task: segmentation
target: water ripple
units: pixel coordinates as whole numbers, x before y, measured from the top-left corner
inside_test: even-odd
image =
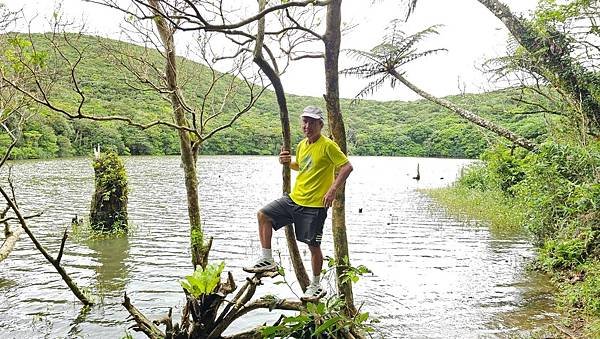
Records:
[[[533,280],[523,271],[523,264],[534,255],[527,241],[517,236],[497,239],[482,223],[454,219],[416,189],[445,185],[453,180],[468,161],[436,159],[353,157],[354,170],[347,185],[346,216],[352,263],[369,267],[374,273],[363,277],[354,288],[355,300],[382,322],[378,326],[380,336],[386,338],[421,337],[435,338],[497,336],[517,336],[532,328],[527,322],[532,319],[541,323],[557,315],[546,311],[550,302],[546,292],[532,286],[545,286],[542,279]],[[164,315],[170,306],[179,314],[183,301],[179,279],[191,273],[186,197],[179,157],[131,157],[124,159],[130,183],[129,216],[136,230],[128,238],[85,242],[73,239],[68,242],[63,260],[65,267],[77,283],[100,297],[100,303],[81,315],[79,304],[54,271],[26,238],[21,239],[10,257],[0,264],[0,330],[9,337],[121,337],[126,329],[126,311],[119,305],[126,290],[137,307],[151,316]],[[280,195],[280,170],[275,157],[248,157],[220,156],[200,158],[198,165],[203,226],[207,235],[215,237],[210,260],[224,260],[239,282],[244,276],[241,268],[258,250],[256,210]],[[31,228],[51,254],[58,251],[62,232],[73,216],[87,216],[93,187],[93,172],[90,159],[62,159],[58,160],[13,162],[13,175],[21,208],[28,214],[43,210],[44,216],[31,221]],[[255,312],[243,321],[234,323],[233,331],[278,318],[267,312]],[[283,232],[275,232],[273,245],[288,270],[291,266]],[[285,296],[294,296],[287,288],[267,281],[257,294],[275,293]],[[325,255],[333,255],[330,216],[325,227],[323,249]],[[306,267],[310,267],[310,254],[302,244],[300,250]],[[411,180],[418,162],[421,170],[421,182]],[[294,282],[295,293],[299,293],[298,285]]]

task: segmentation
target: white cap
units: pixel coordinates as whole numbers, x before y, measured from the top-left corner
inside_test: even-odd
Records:
[[[308,106],[306,107],[305,107],[302,114],[301,113],[301,117],[307,117],[315,119],[320,119],[318,120],[324,121],[323,113],[321,109],[315,106]]]

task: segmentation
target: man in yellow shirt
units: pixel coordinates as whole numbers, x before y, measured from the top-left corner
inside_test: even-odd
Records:
[[[262,248],[262,255],[250,266],[243,269],[249,272],[262,272],[276,270],[276,265],[272,256],[271,243],[272,231],[293,223],[297,240],[306,243],[310,248],[313,278],[304,295],[308,298],[315,297],[322,293],[320,278],[323,262],[323,257],[320,245],[322,239],[323,227],[327,214],[327,208],[331,207],[336,194],[337,189],[343,185],[353,169],[352,165],[336,143],[321,134],[324,124],[323,111],[316,106],[307,106],[301,115],[301,126],[305,138],[297,145],[295,162],[292,160],[289,150],[282,150],[279,156],[279,162],[298,172],[294,187],[291,193],[268,204],[259,211],[257,215],[259,226],[259,235]],[[334,170],[339,167],[338,175],[334,178]]]

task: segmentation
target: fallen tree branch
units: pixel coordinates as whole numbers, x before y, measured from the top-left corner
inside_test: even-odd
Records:
[[[27,220],[30,219],[43,215],[43,211],[32,215],[24,216],[23,215],[23,219]],[[20,220],[16,217],[9,217],[0,220],[0,223],[5,223],[9,221],[16,220],[16,221]]]
[[[27,225],[26,221],[20,212],[16,204],[8,195],[2,187],[0,187],[0,192],[17,217],[22,228],[30,238],[36,247],[42,254],[54,267],[71,290],[82,303],[87,306],[93,304],[80,290],[57,260],[51,257],[44,247],[38,241]]]
[[[136,331],[140,331],[146,334],[150,338],[154,339],[165,338],[165,334],[151,321],[144,315],[131,303],[131,302],[125,291],[124,296],[124,301],[122,304],[127,310],[130,314],[132,319],[137,323],[129,327]]]
[[[8,225],[6,225],[6,229],[5,234],[7,235],[3,243],[0,247],[0,262],[7,258],[14,248],[15,245],[20,236],[24,231],[20,228],[11,232],[8,228]]]
[[[247,281],[229,304],[225,308],[215,323],[218,325],[210,332],[208,338],[219,338],[225,330],[234,320],[247,313],[255,309],[261,308],[274,309],[295,310],[299,311],[303,307],[301,302],[289,300],[278,300],[276,304],[271,300],[268,301],[263,299],[255,301],[247,305],[253,297],[258,285],[262,284],[261,278],[266,277],[274,277],[279,274],[276,272],[266,272],[262,273],[257,273],[253,276],[246,279]]]
[[[199,300],[187,295],[187,301],[183,311],[181,325],[172,323],[172,310],[164,317],[159,320],[151,321],[132,304],[125,292],[123,305],[131,315],[128,319],[136,322],[130,328],[144,333],[150,338],[195,338],[199,336],[203,338],[235,338],[240,339],[261,338],[261,330],[263,325],[252,330],[225,337],[221,335],[229,326],[235,320],[254,310],[260,309],[301,311],[305,309],[305,302],[289,299],[282,299],[272,296],[266,296],[257,300],[251,301],[257,286],[262,284],[261,279],[265,277],[275,278],[279,272],[270,272],[256,273],[252,276],[246,278],[246,282],[231,300],[225,300],[225,296],[232,292],[235,288],[232,274],[228,272],[227,281],[221,283],[213,294],[203,295]],[[227,302],[226,306],[219,312],[219,316],[215,318],[222,302]],[[159,328],[161,324],[166,325],[166,333]],[[206,302],[211,307],[206,307],[201,302]],[[190,316],[193,318],[192,322],[188,321]]]
[[[56,261],[59,265],[64,251],[64,248],[68,234],[68,227],[69,226],[65,227],[65,232],[64,230],[63,236],[61,241],[61,245],[59,250],[59,254],[57,256]]]

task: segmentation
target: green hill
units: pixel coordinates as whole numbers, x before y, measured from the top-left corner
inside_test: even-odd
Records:
[[[409,102],[382,102],[365,100],[353,106],[350,100],[345,99],[341,102],[347,130],[349,153],[355,155],[373,155],[475,158],[497,137],[434,104],[424,100]],[[145,155],[178,154],[179,143],[176,132],[162,126],[143,131],[121,122],[100,122],[85,120],[69,120],[65,116],[32,104],[29,108],[32,113],[26,121],[20,141],[12,153],[12,159],[64,157],[91,154],[94,144],[100,144],[105,148],[115,148],[120,154]],[[139,56],[145,51],[141,47],[123,42],[90,36],[74,36],[70,38],[73,46],[64,46],[65,54],[73,61],[76,49],[83,51],[83,57],[77,68],[78,83],[87,97],[83,109],[87,114],[104,115],[123,115],[139,122],[147,122],[157,118],[170,119],[170,104],[154,91],[134,89],[140,86],[129,72],[123,70],[110,51],[116,50]],[[229,129],[221,132],[204,143],[201,152],[205,154],[274,154],[278,152],[281,138],[278,110],[274,94],[266,90],[255,106]],[[518,95],[518,90],[505,90],[481,94],[468,94],[446,98],[528,138],[540,140],[545,134],[544,122],[538,116],[513,114],[522,109],[510,97]],[[73,91],[67,70],[42,36],[36,35],[33,40],[37,51],[49,50],[47,67],[56,71],[53,82],[52,98],[59,106],[71,111],[76,111],[78,97]],[[184,79],[186,85],[182,88],[191,106],[199,107],[203,103],[201,94],[207,90],[210,73],[205,66],[181,58],[182,64],[179,68],[179,77]],[[315,104],[325,107],[322,98],[288,95],[294,143],[300,140],[301,136],[295,116],[306,105]],[[164,67],[157,52],[153,51],[146,57],[161,71]],[[10,140],[7,134],[0,134],[0,150],[6,148]],[[224,87],[224,83],[215,88],[216,96],[223,95]],[[227,120],[226,116],[215,121],[212,127]],[[241,104],[243,97],[234,102]],[[11,47],[3,46],[5,51]]]

